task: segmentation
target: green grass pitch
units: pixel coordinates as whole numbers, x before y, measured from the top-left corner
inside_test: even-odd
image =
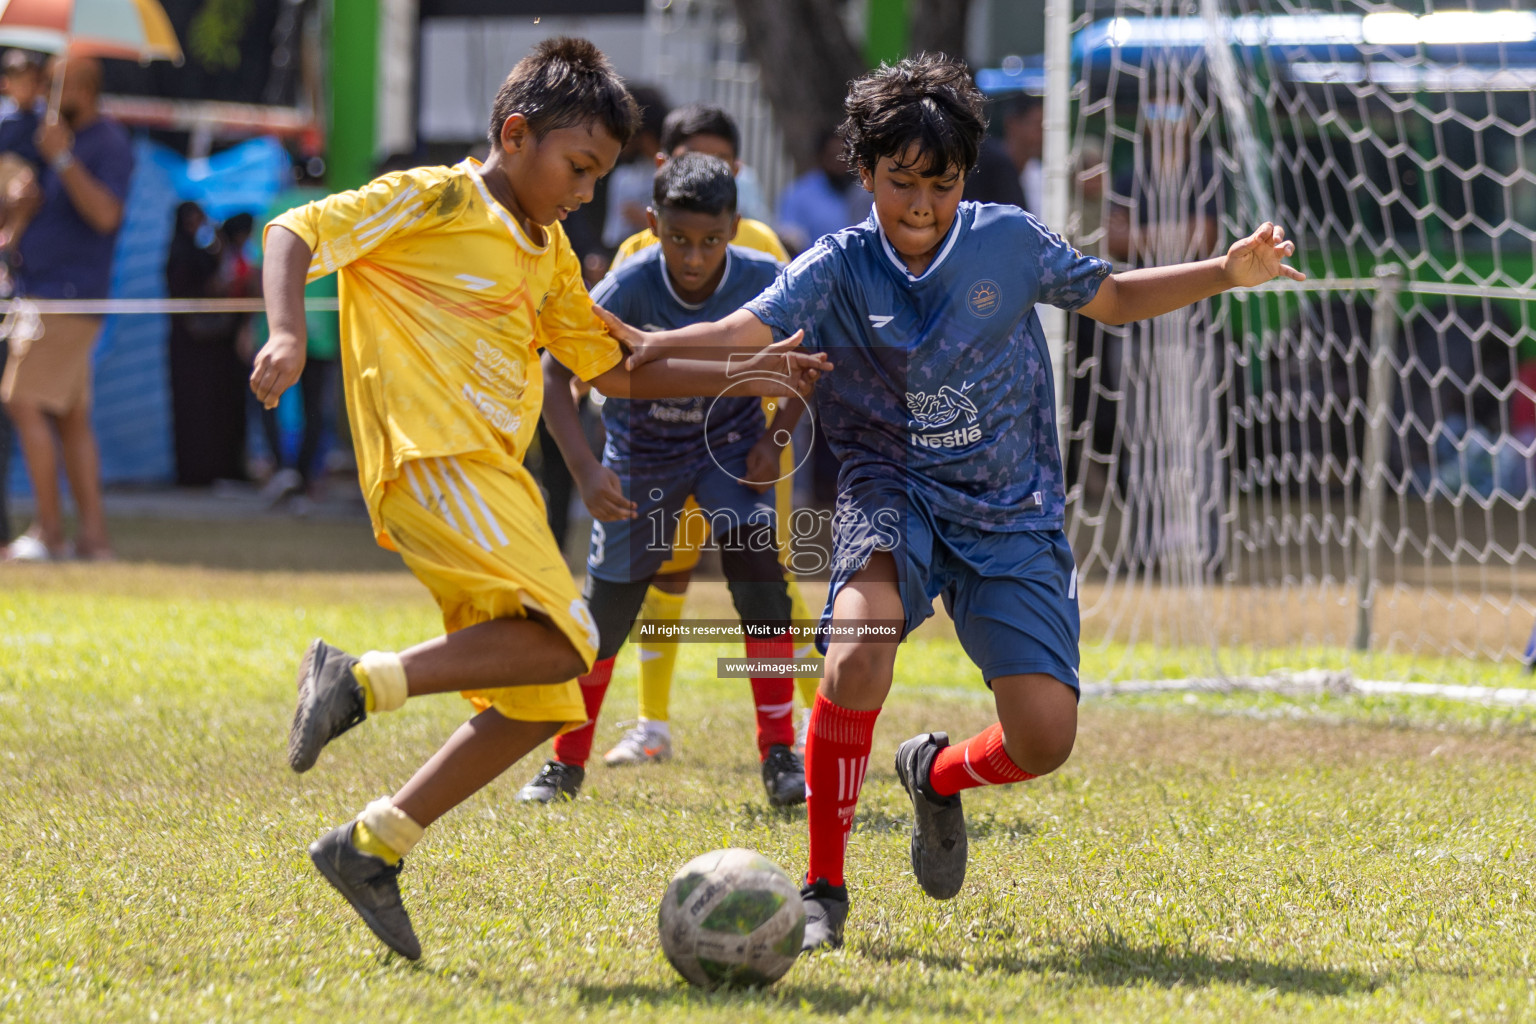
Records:
[[[127,565],[0,571],[0,1021],[388,1021],[647,1020],[1377,1021],[1536,1019],[1536,861],[1536,743],[1527,714],[1415,703],[1305,702],[1255,696],[1187,700],[1181,696],[1086,702],[1075,756],[1052,778],[967,796],[972,858],[965,892],[946,904],[922,897],[907,866],[908,808],[889,764],[896,743],[925,727],[963,736],[989,722],[988,697],[956,644],[940,632],[903,650],[848,853],[853,907],[845,950],[802,961],[772,989],[709,994],[688,988],[662,959],[654,931],[657,902],[678,865],[722,845],[755,848],[795,873],[805,866],[804,814],[771,812],[759,784],[745,684],[712,679],[715,648],[685,646],[674,695],[678,756],[669,766],[591,771],[583,799],[558,808],[520,808],[511,796],[539,762],[531,758],[432,830],[401,878],[426,954],[418,966],[389,955],[308,865],[306,844],[400,782],[467,714],[454,697],[419,700],[340,739],[304,777],[283,764],[294,665],[312,635],[352,648],[401,646],[433,634],[438,624],[425,592],[384,561],[360,571],[304,574]],[[634,710],[634,659],[622,655],[597,749]]]

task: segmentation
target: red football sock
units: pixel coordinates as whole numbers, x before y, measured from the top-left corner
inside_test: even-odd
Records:
[[[751,677],[751,686],[756,709],[757,739],[761,759],[765,759],[770,746],[777,744],[792,746],[795,740],[792,715],[794,678],[786,676]],[[747,638],[744,643],[748,659],[793,657],[793,643],[787,631],[769,640]]]
[[[1004,749],[1002,726],[994,724],[966,741],[943,748],[935,758],[930,771],[929,784],[933,791],[940,796],[948,796],[973,787],[1014,783],[1036,777],[1017,766]]]
[[[583,767],[590,756],[595,730],[596,721],[604,700],[610,681],[615,659],[609,658],[595,662],[590,672],[578,678],[588,720],[579,728],[557,736],[553,747],[555,759],[561,763]]]
[[[832,885],[844,885],[843,865],[858,796],[867,769],[875,721],[881,710],[856,711],[840,707],[818,694],[811,715],[805,750],[809,836],[808,883],[822,878]]]

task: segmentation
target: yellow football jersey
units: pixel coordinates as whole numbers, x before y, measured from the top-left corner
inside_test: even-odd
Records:
[[[740,222],[736,236],[731,243],[771,255],[781,263],[788,263],[789,256],[773,229],[763,222],[743,217]],[[648,228],[632,235],[621,244],[612,261],[612,267],[616,268],[627,258],[651,245],[655,244],[660,240]]]
[[[343,366],[347,403],[363,490],[381,544],[388,540],[377,511],[383,488],[408,460],[485,452],[492,461],[508,456],[521,461],[534,434],[541,409],[543,386],[538,349],[545,348],[585,380],[618,365],[622,352],[593,313],[576,256],[558,223],[544,229],[544,239],[532,239],[489,193],[472,158],[452,167],[428,167],[388,174],[355,191],[343,192],[289,211],[272,222],[298,234],[314,253],[308,280],[339,271]]]

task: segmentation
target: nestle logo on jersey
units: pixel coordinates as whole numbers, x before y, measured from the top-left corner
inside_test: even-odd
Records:
[[[964,415],[968,425],[939,433],[918,433],[915,429],[909,434],[911,443],[931,448],[947,448],[962,447],[980,440],[983,433],[977,423],[980,411],[968,395],[972,385],[966,381],[959,391],[946,384],[941,386],[933,395],[923,392],[907,393],[905,397],[915,428],[931,430],[948,426]]]
[[[967,307],[971,313],[980,318],[987,318],[996,313],[1000,305],[1000,288],[993,280],[983,279],[972,284],[967,296]]]
[[[979,425],[959,428],[939,434],[923,434],[913,433],[909,434],[911,443],[930,448],[959,448],[980,441],[982,437],[982,430]]]

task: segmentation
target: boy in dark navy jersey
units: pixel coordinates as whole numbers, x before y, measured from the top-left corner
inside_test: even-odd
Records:
[[[553,757],[518,794],[525,803],[575,797],[581,787],[598,717],[617,655],[641,609],[648,586],[671,554],[682,516],[705,516],[720,549],[722,569],[746,631],[746,653],[751,658],[791,658],[791,598],[778,558],[773,497],[764,493],[778,476],[777,449],[769,456],[759,444],[765,433],[763,403],[739,389],[711,399],[606,400],[602,408],[607,437],[601,465],[594,459],[576,419],[568,369],[546,358],[544,415],[594,518],[583,596],[598,627],[597,660],[579,680],[587,714],[586,725],[555,738]],[[689,152],[669,160],[656,172],[650,219],[659,243],[632,255],[592,290],[593,299],[624,318],[657,330],[713,320],[737,309],[774,282],[781,265],[772,256],[729,244],[740,221],[732,167],[718,157]],[[763,672],[751,678],[762,778],[769,802],[779,807],[805,800],[804,765],[793,749],[792,678]],[[804,405],[792,400],[780,401],[769,434],[789,434]],[[691,494],[698,506],[684,508]]]
[[[934,898],[953,898],[963,884],[968,847],[959,792],[970,787],[1017,782],[1051,772],[1067,760],[1076,736],[1079,627],[1075,565],[1063,531],[1065,493],[1056,430],[1051,362],[1034,305],[1042,301],[1113,324],[1152,317],[1232,288],[1303,275],[1282,262],[1295,248],[1272,223],[1232,245],[1225,256],[1196,263],[1111,274],[1109,264],[1079,252],[1018,208],[960,202],[985,129],[981,97],[960,62],[926,55],[875,70],[852,84],[841,129],[852,165],[875,202],[867,222],[824,237],[786,269],[770,289],[719,323],[652,335],[606,319],[639,363],[677,345],[759,349],[777,334],[806,329],[808,350],[828,353],[837,368],[817,385],[818,424],[841,463],[829,595],[822,622],[826,672],[811,719],[806,756],[810,848],[805,890],[807,950],[840,945],[849,902],[843,876],[845,849],[878,715],[892,681],[897,639],[862,626],[899,619],[903,636],[931,614],[933,598],[943,596],[961,642],[994,694],[999,723],[954,746],[944,733],[924,733],[900,745],[895,768],[914,805],[911,860],[918,883]]]

